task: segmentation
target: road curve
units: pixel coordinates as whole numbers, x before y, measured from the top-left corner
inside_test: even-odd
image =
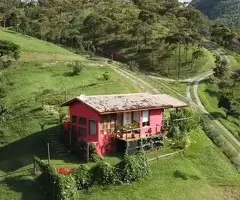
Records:
[[[213,74],[213,72],[212,70],[205,73],[192,78],[176,80],[174,79],[163,78],[154,76],[147,76],[154,79],[162,80],[163,81],[174,82],[179,81],[177,82],[187,83],[186,92],[186,96],[188,100],[188,101],[192,102],[194,106],[196,106],[204,113],[208,115],[218,128],[220,128],[227,136],[228,134],[228,138],[232,138],[231,139],[236,145],[240,150],[240,141],[235,138],[230,131],[223,126],[220,121],[219,121],[212,115],[206,110],[201,101],[198,94],[198,86],[201,81],[207,78]],[[214,50],[211,51],[213,52],[221,57],[221,59],[225,59],[230,66],[230,60],[228,56],[224,55],[221,55],[224,53],[219,50],[214,49]],[[190,90],[192,84],[193,86],[193,95],[195,96],[192,96]],[[196,105],[193,101],[193,99],[194,97],[196,101]],[[228,139],[224,137],[226,140]]]

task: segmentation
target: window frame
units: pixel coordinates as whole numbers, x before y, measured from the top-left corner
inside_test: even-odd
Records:
[[[82,126],[86,127],[87,125],[87,119],[88,118],[84,117],[79,116],[77,122],[78,120],[78,125],[81,126]],[[85,123],[81,123],[81,119],[85,121]]]
[[[97,122],[95,119],[89,119],[88,122],[88,134],[92,136],[93,136],[97,135],[98,131]],[[94,122],[95,124],[95,131],[96,129],[95,133],[91,133],[91,127],[90,129],[91,125],[91,122]]]
[[[71,115],[71,123],[73,124],[77,124],[78,122],[78,117],[75,115]],[[75,118],[75,120],[72,119]]]
[[[150,112],[152,111],[148,110],[143,110],[141,113],[141,117],[143,120],[143,112],[149,111],[148,112],[148,121],[147,122],[143,122],[142,120],[141,124],[142,122],[142,127],[146,127],[150,126]]]

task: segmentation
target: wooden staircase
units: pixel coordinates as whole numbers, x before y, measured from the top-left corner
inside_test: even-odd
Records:
[[[62,144],[59,138],[59,134],[49,134],[48,137],[48,141],[50,145],[50,150],[53,151],[54,151],[54,154],[55,152],[57,157],[62,157],[70,155],[70,151],[68,150],[64,144]]]

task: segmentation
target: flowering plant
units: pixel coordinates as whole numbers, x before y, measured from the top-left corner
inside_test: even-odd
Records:
[[[70,169],[66,168],[57,168],[58,175],[59,174],[64,175],[68,175],[73,173],[75,170],[75,168]]]

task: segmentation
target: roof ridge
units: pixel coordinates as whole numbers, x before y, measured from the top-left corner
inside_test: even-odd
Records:
[[[92,97],[107,96],[124,96],[139,95],[154,95],[150,93],[127,93],[125,94],[110,94],[96,95],[83,95],[86,97]],[[80,96],[77,96],[77,98],[80,98],[81,94]]]

